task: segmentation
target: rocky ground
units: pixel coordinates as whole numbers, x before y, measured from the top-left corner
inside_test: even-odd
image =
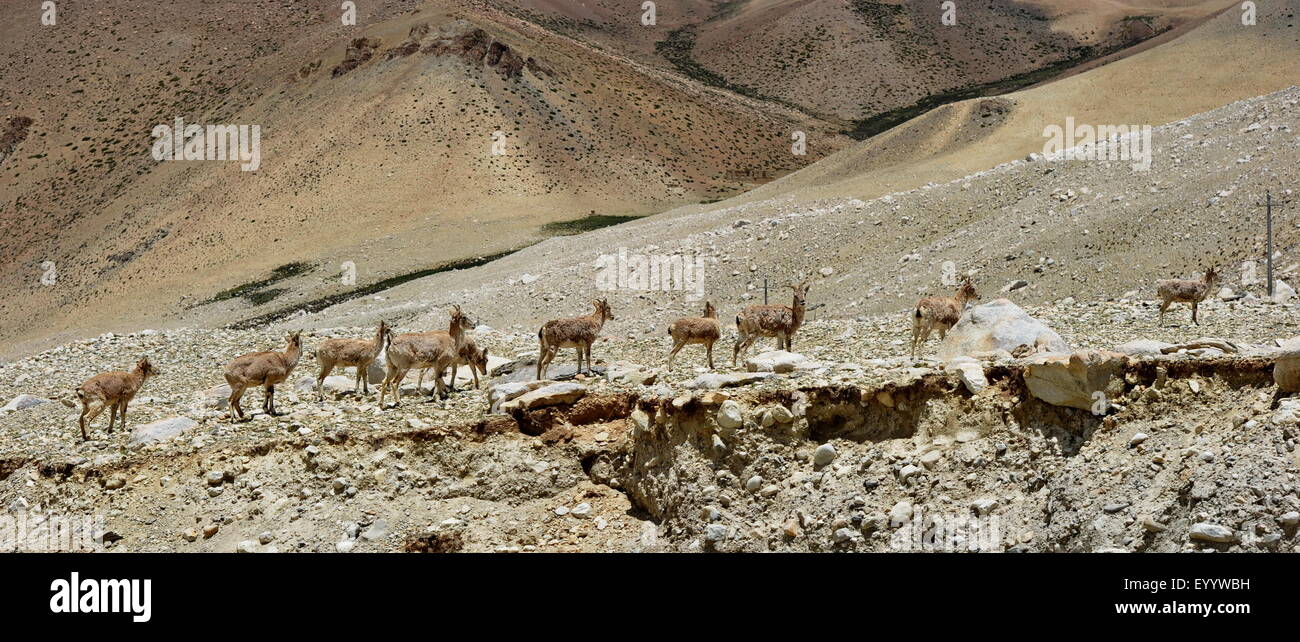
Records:
[[[1149,300],[1088,301],[1029,307],[1026,312],[1056,331],[1069,350],[1097,349],[1077,368],[1058,355],[1013,356],[997,350],[940,361],[933,339],[920,359],[905,356],[910,326],[896,315],[838,322],[811,319],[795,340],[796,356],[772,352],[765,341],[737,368],[730,367],[731,336],[714,350],[718,373],[707,372],[699,346],[685,349],[672,371],[663,366],[667,336],[623,335],[616,319],[594,349],[598,373],[573,377],[572,350],[551,366],[553,384],[531,391],[536,337],[481,327],[474,334],[493,356],[496,376],[480,390],[462,390],[443,403],[415,393],[411,380],[401,407],[380,409],[371,396],[352,396],[350,377],[328,380],[329,398],[318,402],[310,387],[316,363],[307,355],[277,395],[278,418],[254,412],[250,422],[233,424],[226,419],[220,367],[237,353],[278,347],[282,339],[271,331],[177,330],[101,336],[0,366],[0,399],[14,400],[0,415],[0,507],[37,525],[48,516],[102,514],[109,551],[514,551],[1011,550],[1044,551],[1296,550],[1300,503],[1295,445],[1300,408],[1275,386],[1272,369],[1283,340],[1298,335],[1296,306],[1250,299],[1206,302],[1196,327],[1180,305],[1157,327]],[[129,434],[105,432],[102,414],[88,443],[80,441],[75,412],[57,401],[94,372],[126,367],[146,353],[163,373],[146,384],[130,409]],[[308,350],[325,336],[370,334],[366,327],[306,333]],[[1106,408],[1097,414],[1088,393],[1104,390]],[[244,408],[258,407],[261,392],[249,392]],[[1187,345],[1205,336],[1226,342]]]

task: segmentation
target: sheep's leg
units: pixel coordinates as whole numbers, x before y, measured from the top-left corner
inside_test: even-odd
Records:
[[[130,400],[125,398],[120,401],[120,422],[121,430],[124,431],[126,430],[126,420],[127,408]]]
[[[674,346],[671,350],[668,356],[668,367],[670,370],[673,366],[675,356],[685,344],[684,342],[675,342]]]
[[[1198,302],[1193,301],[1191,304],[1192,310],[1192,320],[1194,324],[1199,325],[1197,318]]]
[[[550,355],[550,348],[544,345],[543,346],[539,353],[537,371],[537,380],[541,380],[544,378],[545,370],[549,362],[548,356]]]
[[[1163,325],[1163,317],[1165,312],[1171,304],[1171,300],[1163,300],[1160,306],[1159,311],[1158,325]]]
[[[585,345],[584,349],[588,371],[588,374],[594,374],[594,369],[592,356],[591,352],[593,344],[589,343]]]
[[[443,372],[445,366],[440,365],[435,367],[434,388],[433,388],[435,399],[444,399],[450,395],[446,391],[446,387],[443,380]]]
[[[106,404],[101,402],[92,412],[90,409],[94,404],[88,400],[83,402],[83,407],[82,414],[80,418],[80,426],[84,441],[89,439],[85,429],[86,423],[93,423],[94,419],[106,408]]]
[[[405,368],[400,371],[393,383],[395,394],[395,401],[394,406],[400,405],[401,397],[401,383],[405,378],[409,372],[409,368]]]
[[[456,392],[456,387],[455,387],[457,372],[458,374],[458,367],[457,363],[453,362],[451,366],[451,374],[449,382],[450,390],[452,392]],[[441,378],[441,371],[439,375]]]
[[[912,317],[913,321],[912,326],[911,349],[911,354],[912,358],[916,357],[917,350],[920,344],[919,338],[921,334],[922,328],[921,318],[917,315],[913,313]]]
[[[710,370],[714,370],[715,368],[712,353],[712,349],[715,342],[709,341],[711,342],[706,343],[706,349],[707,359]]]
[[[735,351],[739,353],[739,356],[743,358],[744,355],[749,348],[756,339],[757,335],[744,337],[743,341],[739,342]],[[733,366],[736,366],[736,356],[733,352]]]
[[[109,423],[106,430],[110,433],[112,432],[116,419],[118,408],[118,402],[115,402],[110,405],[110,419]]]
[[[231,410],[231,416],[232,422],[237,418],[241,421],[244,416],[240,403],[244,390],[244,386],[232,386],[231,396],[228,400]]]
[[[316,390],[318,394],[318,401],[324,401],[323,388],[323,382],[332,370],[334,366],[333,362],[328,362],[322,361],[321,366],[321,370],[317,378]]]
[[[386,369],[385,377],[381,385],[378,402],[382,410],[382,407],[395,371],[393,366],[390,363]]]
[[[274,407],[274,385],[267,385],[264,390],[264,396],[265,412],[272,417],[277,416]]]
[[[925,342],[927,341],[932,330],[932,326],[927,324],[922,326],[920,330],[919,341],[918,339],[917,345],[918,349],[924,346]]]

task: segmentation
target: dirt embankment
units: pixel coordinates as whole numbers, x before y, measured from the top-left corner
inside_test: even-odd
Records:
[[[1108,415],[1050,405],[1028,393],[1021,366],[994,366],[978,395],[946,372],[929,372],[878,386],[833,385],[658,394],[618,392],[588,395],[575,404],[514,411],[455,426],[430,426],[410,419],[404,429],[369,431],[295,429],[250,444],[189,450],[176,445],[87,458],[13,458],[0,463],[0,497],[13,515],[103,514],[109,550],[385,551],[908,551],[931,550],[1058,551],[1295,550],[1300,501],[1295,480],[1298,403],[1277,395],[1269,359],[1137,359],[1128,364]]]

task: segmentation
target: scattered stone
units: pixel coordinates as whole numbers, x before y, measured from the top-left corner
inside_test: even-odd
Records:
[[[909,502],[905,500],[897,503],[891,508],[889,515],[889,523],[890,527],[895,528],[899,527],[911,521],[913,514],[913,505]]]
[[[998,504],[998,500],[990,498],[981,498],[975,500],[970,504],[971,508],[975,510],[978,516],[983,516],[988,515]]]
[[[815,451],[813,455],[813,461],[815,465],[819,467],[828,465],[836,459],[837,453],[833,445],[826,443],[819,446]]]
[[[794,417],[790,410],[781,405],[777,405],[770,408],[769,415],[777,424],[788,424],[792,422]]]
[[[128,446],[142,446],[157,443],[171,439],[198,426],[198,422],[188,417],[177,416],[138,426],[133,430],[128,442]]]
[[[1225,526],[1209,523],[1201,522],[1193,525],[1189,532],[1189,537],[1194,540],[1205,541],[1219,543],[1226,543],[1236,541],[1236,536],[1233,530]]]
[[[728,429],[732,429],[740,427],[743,423],[743,411],[740,405],[736,401],[728,400],[722,403],[716,415],[716,421],[721,428]]]
[[[1100,401],[1102,409],[1122,393],[1123,381],[1118,375],[1122,373],[1128,357],[1122,353],[1092,350],[1082,350],[1069,355],[1048,354],[1032,358],[1025,368],[1024,379],[1031,394],[1035,397],[1052,405],[1070,407],[1096,412]]]
[[[389,533],[389,523],[383,518],[375,520],[366,531],[360,535],[367,540],[377,540],[386,537]]]

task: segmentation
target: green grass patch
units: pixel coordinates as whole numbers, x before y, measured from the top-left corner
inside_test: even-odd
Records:
[[[434,267],[392,277],[367,285],[280,309],[230,324],[226,327],[233,329],[249,329],[259,327],[301,311],[316,312],[352,299],[377,293],[412,280],[452,270],[457,270],[480,266],[513,253],[523,248],[521,247],[494,254],[449,262]]]
[[[213,303],[240,297],[258,304],[271,300],[286,290],[282,289],[272,290],[273,294],[267,296],[268,292],[259,292],[271,285],[292,277],[309,272],[315,267],[302,261],[283,265],[274,269],[269,277],[224,290],[218,293],[204,303]]]
[[[539,230],[547,236],[570,236],[638,219],[641,216],[599,215],[590,215],[582,218],[563,221],[558,221],[545,224]]]

